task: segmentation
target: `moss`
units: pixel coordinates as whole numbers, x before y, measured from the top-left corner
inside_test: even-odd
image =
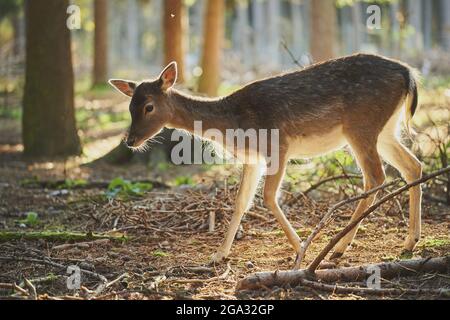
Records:
[[[450,244],[450,239],[442,239],[428,238],[423,242],[422,247],[427,248],[436,248],[440,247],[449,246]]]
[[[386,256],[382,256],[381,259],[382,261],[386,262],[393,261],[397,260],[397,258],[391,255],[384,255]]]
[[[65,232],[51,231],[42,231],[38,232],[0,232],[0,242],[4,242],[16,240],[35,240],[58,241],[64,241],[62,242],[71,241],[75,242],[80,241],[84,241],[104,239],[108,239],[123,242],[129,240],[129,238],[125,236],[114,236],[97,234],[89,233]]]
[[[169,254],[160,250],[157,250],[155,251],[151,254],[155,257],[165,257],[169,256]]]
[[[310,235],[311,231],[312,230],[306,229],[297,229],[296,232],[299,237],[304,238],[308,237]]]
[[[405,260],[414,258],[413,257],[413,252],[409,251],[404,251],[400,254],[399,259],[401,260]]]

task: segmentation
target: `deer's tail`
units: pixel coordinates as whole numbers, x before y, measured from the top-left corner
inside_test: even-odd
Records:
[[[411,121],[417,110],[418,106],[418,97],[419,99],[418,90],[418,84],[420,77],[418,72],[412,68],[408,68],[408,74],[405,78],[407,85],[407,93],[405,109],[405,113],[404,120],[406,129],[409,135],[411,136],[415,133],[411,126]]]

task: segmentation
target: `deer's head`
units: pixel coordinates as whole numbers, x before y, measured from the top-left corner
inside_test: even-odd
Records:
[[[109,81],[111,85],[126,96],[131,97],[131,101],[129,109],[131,114],[132,122],[127,140],[127,145],[132,148],[136,148],[142,145],[149,139],[157,135],[166,125],[171,120],[173,113],[172,107],[168,102],[168,91],[172,88],[176,81],[177,77],[177,66],[176,62],[172,62],[165,68],[156,80],[146,81],[139,83],[134,81],[114,79]]]

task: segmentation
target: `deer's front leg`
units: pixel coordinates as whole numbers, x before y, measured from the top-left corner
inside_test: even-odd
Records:
[[[258,165],[244,165],[240,186],[236,200],[235,209],[227,234],[224,241],[212,258],[212,262],[218,263],[227,257],[230,253],[231,247],[240,224],[243,215],[250,205],[252,201],[258,185],[261,175],[262,167]]]
[[[265,205],[275,216],[277,220],[280,224],[290,243],[293,248],[298,255],[301,249],[301,240],[295,230],[290,223],[282,211],[279,205],[277,200],[278,192],[282,182],[285,172],[287,163],[287,159],[280,158],[280,165],[279,169],[277,173],[266,177],[264,191],[264,199]]]

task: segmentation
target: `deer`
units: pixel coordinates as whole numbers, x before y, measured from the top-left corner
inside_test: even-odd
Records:
[[[411,133],[411,121],[418,107],[418,76],[416,70],[404,63],[378,55],[366,54],[354,54],[314,64],[303,69],[285,73],[253,82],[226,96],[215,98],[197,97],[174,88],[177,78],[177,62],[170,63],[157,78],[140,82],[116,79],[110,80],[110,84],[120,92],[131,98],[130,109],[132,122],[126,142],[130,148],[138,148],[155,136],[164,128],[174,128],[194,133],[194,121],[202,121],[204,129],[213,128],[224,131],[228,128],[279,129],[279,168],[265,175],[263,190],[264,205],[275,216],[297,256],[301,249],[301,240],[281,209],[278,197],[288,163],[293,159],[308,159],[328,154],[346,147],[351,151],[362,174],[364,191],[377,188],[386,181],[383,160],[396,169],[409,184],[422,177],[422,164],[402,142],[402,122],[407,131]],[[218,263],[228,258],[243,215],[250,207],[267,164],[262,155],[257,162],[243,164],[241,179],[236,198],[234,211],[224,241],[212,257],[211,262]],[[421,238],[421,209],[422,193],[420,185],[409,189],[409,228],[404,244],[404,251],[412,252]],[[336,244],[330,259],[339,259],[352,242],[358,230],[359,224]],[[359,218],[376,199],[377,194],[373,193],[358,203],[351,217],[350,222]],[[240,150],[244,152],[252,151],[258,155],[258,150]]]

